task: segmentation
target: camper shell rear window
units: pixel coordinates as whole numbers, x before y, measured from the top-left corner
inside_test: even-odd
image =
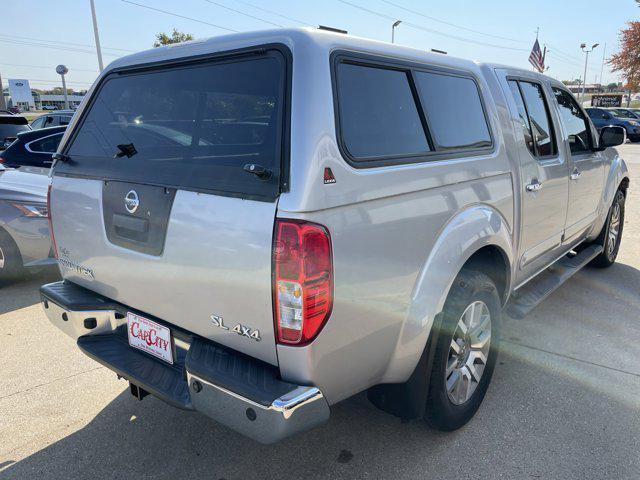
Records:
[[[165,186],[188,190],[269,201],[273,201],[286,185],[288,145],[287,123],[289,79],[289,56],[284,48],[263,49],[206,59],[125,70],[111,74],[103,80],[65,148],[66,162],[56,162],[55,174]],[[249,171],[266,171],[261,177]],[[251,169],[252,164],[261,168]]]

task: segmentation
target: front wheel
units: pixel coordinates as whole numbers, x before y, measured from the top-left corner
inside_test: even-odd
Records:
[[[483,400],[491,380],[498,353],[502,306],[495,285],[489,277],[480,272],[463,269],[455,280],[444,306],[442,328],[436,345],[428,393],[425,419],[430,426],[443,431],[451,431],[462,427],[473,417]]]
[[[603,251],[591,261],[590,265],[600,268],[605,268],[611,266],[616,260],[620,247],[624,222],[625,204],[625,196],[623,191],[618,190],[615,195],[613,203],[609,211],[605,225],[601,233],[595,242],[603,246]]]

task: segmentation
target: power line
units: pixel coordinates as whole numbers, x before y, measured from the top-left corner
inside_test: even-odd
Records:
[[[204,0],[211,4],[213,4],[225,9],[239,14],[244,16],[264,22],[274,26],[280,27],[284,27],[283,25],[260,18],[255,16],[227,6],[211,0]]]
[[[80,47],[95,48],[95,45],[74,43],[54,40],[33,38],[34,37],[25,37],[13,35],[0,34],[0,36],[4,37],[8,37],[10,39],[17,39],[31,41],[60,44],[65,45]],[[105,49],[126,52],[130,53],[135,52],[132,50],[124,49],[112,47],[102,47]]]
[[[466,27],[433,17],[411,9],[402,6],[396,3],[392,2],[388,0],[380,0],[383,2],[390,5],[413,14],[429,19],[436,22],[457,28],[463,30],[493,38],[510,41],[518,43],[528,43],[527,41],[491,34],[476,30]]]
[[[236,0],[236,2],[249,6],[257,10],[288,20],[307,26],[312,27],[313,25],[295,18],[287,16],[260,6],[258,6],[243,0]]]
[[[124,3],[135,5],[144,8],[161,13],[192,21],[195,22],[211,26],[220,29],[228,31],[237,33],[239,31],[218,25],[201,20],[190,17],[185,16],[175,13],[141,4],[128,0],[120,0]]]
[[[80,53],[86,53],[90,54],[95,55],[95,52],[71,47],[67,47],[50,45],[42,43],[30,42],[19,40],[11,40],[0,38],[0,42],[18,45],[33,46],[41,48],[46,48],[69,52]],[[120,55],[108,53],[104,55],[107,55],[113,57],[119,57]]]
[[[415,29],[449,38],[468,43],[506,50],[519,51],[530,51],[524,48],[509,47],[482,42],[472,39],[449,34],[428,28],[424,27],[424,26],[403,20],[403,25],[411,27]],[[369,9],[345,0],[337,0],[342,3],[374,15],[392,21],[398,20],[398,18],[387,15],[380,12]]]
[[[52,67],[39,65],[25,65],[8,63],[4,63],[0,62],[0,65],[25,68],[36,68],[45,69],[53,71],[56,68]],[[68,67],[71,71],[75,71],[88,72],[97,73],[97,69],[80,69],[72,67]]]

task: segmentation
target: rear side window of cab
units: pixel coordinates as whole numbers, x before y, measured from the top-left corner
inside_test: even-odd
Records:
[[[358,168],[424,162],[453,157],[468,156],[492,149],[493,143],[490,129],[478,84],[470,74],[454,71],[432,70],[420,65],[393,63],[368,57],[358,57],[335,55],[333,60],[334,96],[338,140],[344,157],[352,165]]]

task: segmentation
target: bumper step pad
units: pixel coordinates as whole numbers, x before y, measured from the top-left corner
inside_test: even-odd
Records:
[[[148,355],[129,346],[127,341],[118,334],[106,335],[80,337],[77,342],[80,349],[88,356],[115,372],[119,375],[168,403],[176,407],[189,410],[193,409],[187,384],[183,369],[152,358]]]

